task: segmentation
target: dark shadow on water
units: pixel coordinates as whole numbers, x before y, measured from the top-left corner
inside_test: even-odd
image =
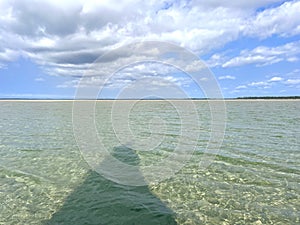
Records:
[[[51,219],[45,222],[44,224],[63,224],[82,225],[87,224],[128,225],[161,225],[170,225],[177,224],[174,218],[174,213],[158,198],[151,193],[147,186],[135,187],[118,184],[104,178],[104,177],[93,171],[90,170],[83,183],[72,192],[66,199],[61,209],[53,215]],[[139,158],[135,151],[125,146],[120,146],[113,149],[112,155],[119,160],[131,165],[139,165]]]

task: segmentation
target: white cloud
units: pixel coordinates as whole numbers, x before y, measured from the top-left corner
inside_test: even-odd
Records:
[[[191,1],[196,5],[205,4],[208,6],[213,7],[223,7],[244,9],[246,10],[253,9],[259,7],[268,5],[273,3],[277,3],[284,2],[281,0],[257,0],[247,1],[233,0],[229,1],[217,0],[203,1],[205,0],[195,0]]]
[[[225,79],[230,80],[235,80],[235,77],[233,76],[228,75],[224,76],[221,76],[217,79],[222,80],[227,80]]]
[[[3,62],[12,61],[16,59],[19,55],[19,53],[15,50],[7,49],[7,48],[2,50],[2,52],[0,47],[0,49],[0,63],[1,61]]]
[[[238,86],[234,89],[237,90],[249,88],[253,88],[257,89],[257,88],[261,89],[265,89],[270,88],[274,86],[278,86],[278,85],[282,86],[284,85],[290,87],[296,87],[300,84],[300,80],[299,78],[293,79],[288,79],[283,77],[277,76],[276,76],[266,80],[253,82],[243,85]],[[296,69],[290,73],[286,74],[287,77],[293,75],[299,71]]]
[[[36,80],[34,81],[40,82],[44,82],[46,80],[43,78],[39,77],[34,79]]]
[[[287,73],[286,76],[287,77],[292,79],[297,78],[299,78],[300,76],[300,69],[296,69],[292,70],[292,71]]]
[[[116,89],[123,88],[127,85],[135,83],[142,79],[154,80],[157,82],[151,84],[160,87],[167,86],[171,83],[180,87],[188,87],[193,80],[188,76],[176,76],[171,74],[179,71],[171,65],[166,64],[151,62],[142,63],[130,64],[122,69],[118,71],[108,71],[109,76],[105,75],[103,72],[92,69],[89,69],[89,75],[85,76],[84,79],[80,79],[80,76],[71,81],[67,81],[61,85],[56,86],[60,88],[80,87],[87,87],[92,86],[96,87],[103,86],[110,89]]]
[[[7,68],[5,64],[1,63],[0,64],[0,69],[4,69]]]
[[[279,77],[275,77],[275,79],[273,79],[273,78],[266,81],[260,81],[248,83],[247,85],[238,86],[241,87],[238,89],[241,89],[245,87],[243,86],[251,88],[267,89],[270,88],[274,85],[275,81],[279,81]]]
[[[245,65],[250,64],[255,64],[258,66],[270,65],[276,63],[283,61],[287,61],[289,58],[294,56],[300,54],[300,41],[294,41],[296,42],[287,43],[287,44],[275,47],[271,47],[261,46],[255,48],[251,50],[245,50],[241,51],[240,56],[239,56],[232,58],[223,64],[222,63],[222,67],[233,67]]]
[[[286,59],[288,60],[286,61],[291,62],[295,62],[299,61],[299,57],[290,57]]]
[[[300,84],[300,79],[289,79],[287,80],[283,83],[290,85],[295,85]]]
[[[273,78],[269,79],[269,82],[276,82],[283,81],[283,78],[281,77],[271,77]]]
[[[281,36],[290,36],[300,34],[300,24],[299,19],[300,5],[300,1],[294,0],[296,1],[292,1],[286,2],[280,6],[275,8],[268,9],[257,14],[256,18],[250,18],[248,22],[248,26],[246,26],[243,32],[246,35],[254,36],[258,37],[265,38],[269,37],[275,34]]]
[[[248,86],[255,87],[267,86],[270,85],[268,82],[260,81],[258,82],[252,82],[248,84]]]
[[[57,1],[22,0],[24,1],[0,1],[0,65],[4,65],[8,62],[16,60],[20,56],[26,57],[32,60],[42,67],[47,74],[58,76],[71,76],[75,80],[67,85],[76,85],[76,79],[84,74],[91,64],[95,60],[104,53],[130,42],[144,40],[155,40],[171,42],[187,48],[201,55],[211,52],[243,36],[251,36],[263,38],[276,34],[283,36],[295,35],[299,33],[300,22],[298,18],[299,2],[293,1],[256,13],[257,8],[264,7],[274,3],[281,4],[283,0],[263,0],[243,1],[237,0],[227,1],[217,0],[205,1],[201,0],[183,1],[162,1],[156,0],[144,1],[134,0],[118,1],[114,0],[92,1]],[[239,66],[251,63],[262,65],[270,64],[285,60],[293,62],[298,60],[300,42],[296,42],[273,48],[267,47],[259,47],[250,51],[242,51],[241,55],[228,60],[222,55],[215,54],[209,64],[214,66],[221,65],[225,67]],[[116,55],[112,56],[109,62],[103,62],[103,68],[108,68],[104,71],[95,71],[92,75],[97,76],[101,80],[101,75],[112,72],[108,67],[111,63],[119,64],[127,60],[143,60],[143,55],[133,56],[129,50]],[[183,68],[189,71],[193,71],[203,67],[201,63],[186,66],[182,63]],[[135,73],[144,74],[139,69],[135,67]],[[101,82],[94,78],[91,82]],[[160,54],[160,52],[154,52],[150,54]],[[182,80],[176,82],[186,84]],[[229,75],[226,79],[231,79]],[[127,82],[124,78],[123,82]]]
[[[238,90],[242,89],[246,89],[248,87],[245,85],[242,85],[238,86],[234,89]]]

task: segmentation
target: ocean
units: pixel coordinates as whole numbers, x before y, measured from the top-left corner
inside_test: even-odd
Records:
[[[185,101],[180,102],[181,115],[176,106],[169,101],[138,101],[133,104],[128,101],[96,101],[93,113],[93,128],[73,115],[73,101],[34,101],[0,101],[0,224],[123,224],[128,225],[137,224],[300,224],[300,100],[226,100],[226,126],[223,140],[216,140],[222,143],[221,147],[211,152],[206,149],[211,140],[212,124],[212,115],[207,101],[193,101],[192,105],[198,113],[195,117],[192,109],[185,106]],[[117,105],[125,107],[131,104],[127,113],[123,112]],[[99,143],[93,145],[88,141],[97,136]],[[78,127],[82,136],[75,133]],[[74,131],[74,122],[78,126]],[[107,160],[108,155],[114,160]],[[170,155],[175,156],[168,161]]]

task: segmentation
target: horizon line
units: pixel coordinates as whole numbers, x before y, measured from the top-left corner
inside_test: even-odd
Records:
[[[228,97],[222,98],[204,98],[206,97],[200,98],[95,98],[97,99],[91,98],[42,98],[17,98],[19,97],[13,98],[15,97],[9,98],[0,98],[0,102],[2,100],[49,100],[68,100],[72,101],[81,100],[142,100],[140,101],[147,100],[174,100],[234,100],[253,99],[300,99],[300,96],[246,96],[242,97],[232,97],[226,98]]]

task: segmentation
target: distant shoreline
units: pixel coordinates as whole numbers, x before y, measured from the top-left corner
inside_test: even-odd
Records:
[[[246,97],[228,98],[220,99],[202,98],[198,98],[176,99],[45,99],[23,98],[0,98],[0,102],[63,102],[84,101],[134,101],[138,101],[136,100],[143,101],[291,101],[300,100],[300,96],[290,96],[286,97]]]

